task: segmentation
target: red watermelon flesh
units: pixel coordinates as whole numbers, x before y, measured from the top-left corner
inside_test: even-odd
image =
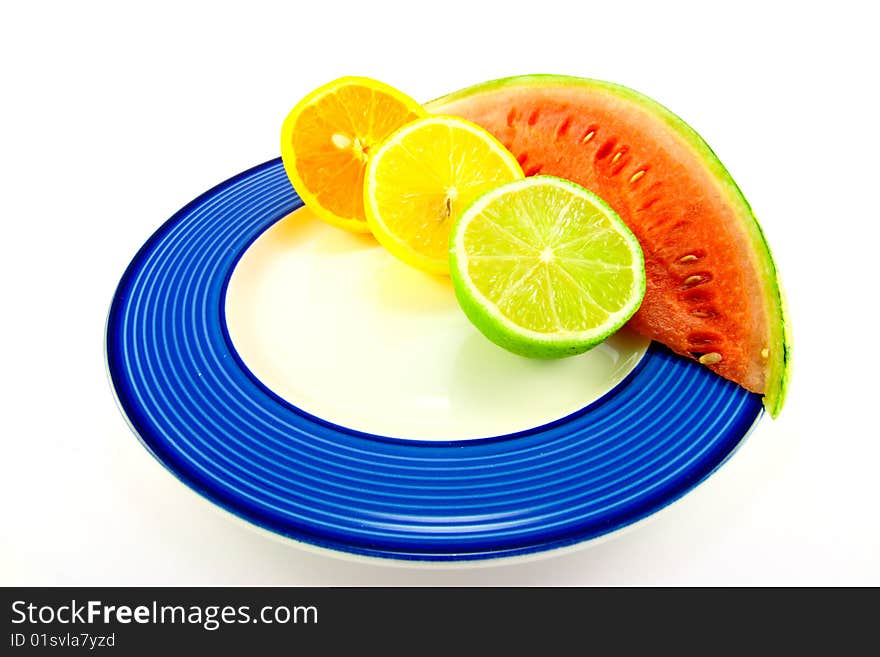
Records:
[[[710,148],[687,124],[658,103],[626,87],[598,81],[560,76],[524,76],[485,83],[428,103],[431,112],[461,116],[486,128],[516,155],[526,175],[551,174],[575,181],[603,197],[632,229],[644,251],[648,287],[642,306],[630,322],[632,328],[752,391],[765,394],[765,405],[775,417],[782,405],[787,375],[788,331],[774,263],[763,234],[740,190]]]

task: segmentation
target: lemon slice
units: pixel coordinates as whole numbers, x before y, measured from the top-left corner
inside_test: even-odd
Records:
[[[295,189],[308,207],[324,221],[354,232],[368,232],[363,205],[363,189],[364,171],[373,148],[395,130],[407,122],[428,114],[417,102],[386,84],[365,77],[343,77],[314,90],[300,101],[290,112],[282,125],[281,138],[281,151],[284,167]]]
[[[523,178],[522,170],[513,155],[489,133],[473,123],[455,117],[433,116],[412,121],[393,133],[369,158],[364,187],[364,207],[368,225],[380,243],[401,260],[423,271],[438,274],[448,273],[449,234],[454,220],[478,195],[501,184]]]
[[[606,203],[591,192],[571,182],[551,176],[538,176],[505,184],[481,196],[463,212],[453,228],[450,244],[451,275],[458,300],[469,319],[493,342],[523,356],[550,358],[582,353],[603,341],[618,329],[634,314],[643,299],[646,281],[642,251],[634,235]]]

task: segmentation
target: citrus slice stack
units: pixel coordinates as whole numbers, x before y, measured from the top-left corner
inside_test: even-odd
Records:
[[[455,218],[479,195],[501,184],[523,178],[522,170],[513,155],[489,133],[472,123],[455,117],[433,116],[408,123],[388,137],[369,158],[364,186],[364,205],[367,222],[374,235],[387,250],[408,264],[429,273],[444,274],[449,272],[449,235]]]
[[[295,189],[305,203],[317,216],[331,224],[355,232],[368,232],[363,205],[363,188],[364,172],[373,148],[394,131],[406,123],[427,114],[417,102],[386,84],[365,77],[342,77],[311,92],[292,109],[283,123],[281,134],[281,150],[284,167]]]
[[[572,355],[591,349],[620,328],[637,310],[644,296],[646,280],[642,252],[634,235],[607,204],[591,192],[571,182],[551,176],[538,176],[505,184],[481,196],[465,210],[453,228],[450,243],[451,274],[457,298],[469,319],[493,342],[519,355],[548,358]]]

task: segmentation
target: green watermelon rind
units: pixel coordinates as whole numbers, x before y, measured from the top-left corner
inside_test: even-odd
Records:
[[[555,359],[583,353],[599,345],[620,329],[638,310],[646,290],[646,277],[641,247],[636,237],[614,210],[599,196],[575,183],[555,176],[544,175],[514,181],[488,191],[474,199],[460,214],[451,228],[450,241],[450,273],[456,297],[466,316],[489,340],[513,353],[532,358]],[[575,334],[554,334],[544,336],[516,327],[487,299],[474,287],[467,272],[467,257],[459,248],[462,234],[473,213],[492,197],[499,195],[514,187],[537,183],[543,179],[569,189],[574,193],[587,197],[601,209],[623,239],[629,244],[636,259],[633,263],[635,292],[628,304],[619,311],[614,321],[598,330]]]
[[[749,237],[762,271],[761,281],[765,289],[765,301],[770,313],[771,360],[764,397],[764,406],[772,417],[777,417],[784,403],[790,378],[792,344],[791,329],[781,281],[768,242],[746,198],[726,168],[705,140],[682,119],[660,103],[626,86],[600,80],[553,74],[534,74],[499,79],[471,86],[428,102],[424,106],[431,112],[443,113],[447,105],[480,94],[507,87],[521,88],[528,85],[544,86],[548,85],[577,86],[598,88],[634,103],[660,119],[677,134],[695,151],[724,192],[729,202],[734,206]]]

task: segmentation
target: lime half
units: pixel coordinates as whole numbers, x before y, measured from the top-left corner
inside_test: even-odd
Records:
[[[515,353],[530,357],[553,358],[577,354],[591,349],[619,329],[637,311],[645,292],[644,258],[637,239],[611,208],[598,196],[574,183],[552,176],[537,176],[504,184],[478,197],[459,217],[453,227],[450,239],[450,269],[457,298],[467,316],[491,341]]]

